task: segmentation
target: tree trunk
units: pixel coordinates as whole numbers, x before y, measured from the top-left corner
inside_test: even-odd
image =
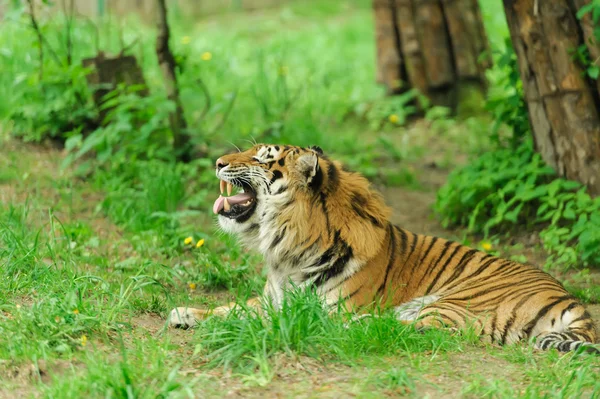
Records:
[[[136,93],[142,96],[148,96],[148,91],[142,70],[134,56],[118,55],[114,57],[106,56],[102,51],[94,57],[82,59],[82,65],[87,68],[91,68],[90,73],[86,74],[86,79],[90,88],[93,93],[93,98],[99,112],[99,122],[103,122],[111,109],[103,106],[103,101],[105,96],[112,91],[116,89],[118,85],[123,83],[129,86],[139,86],[144,87]]]
[[[484,72],[491,64],[487,41],[477,0],[373,0],[375,20],[377,53],[377,80],[385,85],[389,94],[401,93],[410,89],[415,88],[431,99],[434,104],[447,106],[456,109],[460,101],[475,90],[481,93],[485,92],[486,84]]]
[[[504,0],[504,6],[513,44],[517,57],[536,148],[546,163],[553,167],[560,175],[587,185],[593,194],[600,194],[600,120],[599,115],[600,103],[597,82],[587,77],[585,70],[573,57],[573,53],[580,45],[585,45],[593,57],[600,53],[597,44],[593,39],[593,27],[589,18],[578,21],[575,14],[585,0]]]
[[[170,31],[167,19],[167,10],[165,0],[157,0],[158,16],[158,30],[156,46],[156,51],[159,64],[165,81],[165,85],[168,98],[175,103],[175,111],[169,115],[169,121],[173,136],[174,146],[178,159],[183,162],[189,162],[191,159],[191,153],[192,149],[191,144],[190,137],[187,130],[187,124],[184,115],[184,111],[181,102],[177,83],[176,68],[176,62],[169,46]]]

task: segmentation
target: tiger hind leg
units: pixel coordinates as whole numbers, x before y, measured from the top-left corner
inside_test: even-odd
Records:
[[[410,301],[397,306],[393,310],[395,315],[398,320],[405,324],[411,324],[416,321],[420,311],[429,304],[437,301],[440,297],[436,295],[427,296],[416,298]],[[344,328],[349,328],[350,324],[369,318],[376,318],[380,316],[372,313],[355,314],[348,322],[344,324]]]
[[[559,307],[558,306],[551,310],[545,317],[536,319],[530,323],[533,333],[529,336],[535,338],[535,347],[544,350],[554,348],[561,352],[565,352],[581,350],[591,353],[600,354],[598,347],[593,344],[598,342],[598,336],[595,324],[592,318],[582,305],[571,299],[571,302]]]
[[[437,295],[427,295],[429,296],[419,297],[395,307],[394,311],[398,320],[407,324],[413,324],[419,330],[425,330],[433,328],[440,329],[444,329],[452,331],[458,331],[462,323],[458,323],[448,316],[448,304],[437,302],[442,298]]]
[[[441,296],[435,295],[430,295],[428,296],[420,297],[413,299],[394,308],[394,312],[398,320],[403,321],[409,322],[416,321],[420,314],[423,309],[427,306],[439,300]]]
[[[473,313],[463,306],[442,299],[437,295],[430,295],[428,296],[416,298],[395,308],[395,311],[399,320],[406,323],[413,323],[416,328],[420,330],[425,330],[434,328],[448,330],[453,332],[462,331],[473,329],[477,335],[483,338],[484,323],[482,317]]]

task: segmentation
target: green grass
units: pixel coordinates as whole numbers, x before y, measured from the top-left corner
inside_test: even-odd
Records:
[[[481,152],[490,146],[486,137],[490,122],[485,117],[456,122],[442,109],[432,109],[422,127],[404,129],[388,121],[389,114],[407,117],[406,99],[386,99],[374,81],[374,38],[370,0],[315,2],[291,1],[282,6],[250,13],[224,12],[193,23],[175,18],[173,43],[184,64],[180,77],[183,99],[194,139],[204,156],[184,166],[173,161],[165,119],[167,109],[162,79],[155,62],[153,29],[132,18],[122,25],[126,44],[138,37],[135,50],[153,95],[143,100],[128,92],[120,96],[110,124],[84,139],[74,130],[66,143],[71,155],[44,147],[25,145],[8,136],[17,122],[5,120],[17,110],[25,117],[21,136],[37,142],[33,121],[50,122],[55,130],[71,122],[73,93],[63,91],[65,78],[82,78],[81,70],[67,70],[49,60],[45,71],[48,81],[38,81],[35,40],[23,12],[12,12],[0,26],[1,89],[0,114],[4,124],[0,140],[0,210],[0,396],[83,397],[220,397],[226,392],[259,396],[343,396],[374,397],[402,395],[410,397],[437,396],[550,398],[598,395],[598,358],[535,352],[523,345],[504,348],[482,345],[473,335],[434,330],[421,332],[398,322],[389,314],[344,326],[346,314],[325,312],[315,295],[294,293],[287,298],[282,313],[267,307],[265,319],[247,310],[223,319],[211,318],[194,332],[165,329],[166,315],[175,306],[210,307],[260,294],[265,280],[261,259],[215,228],[209,205],[218,191],[212,168],[215,156],[253,140],[318,145],[378,182],[427,191],[420,181],[429,171],[421,166],[432,157],[444,168],[457,164],[456,155]],[[92,25],[81,20],[75,24],[74,63],[94,53]],[[485,4],[482,10],[494,47],[506,35],[499,4]],[[101,23],[101,47],[112,53],[120,51],[114,20]],[[48,40],[57,51],[61,48],[63,20],[43,21]],[[209,89],[210,108],[202,91],[198,79]],[[594,286],[579,294],[597,298]],[[50,97],[40,97],[43,84]]]
[[[412,325],[404,325],[397,321],[392,313],[384,313],[380,316],[347,323],[348,316],[339,311],[331,313],[324,308],[318,296],[312,292],[289,292],[282,302],[281,311],[277,311],[269,304],[263,305],[263,318],[254,310],[244,308],[225,318],[212,318],[200,326],[197,334],[201,347],[213,364],[249,370],[256,368],[263,374],[268,374],[269,366],[269,358],[280,352],[290,355],[301,355],[329,359],[333,358],[345,361],[350,361],[367,356],[389,356],[403,353],[442,352],[458,349],[465,338],[452,337],[448,332],[440,330],[417,331]]]
[[[43,397],[130,397],[192,397],[199,394],[216,397],[231,389],[248,394],[267,395],[281,391],[290,396],[308,391],[320,395],[335,392],[367,397],[399,394],[414,397],[447,393],[473,397],[504,397],[551,398],[598,395],[600,388],[596,376],[600,363],[596,357],[534,352],[524,344],[500,348],[480,344],[473,335],[434,330],[421,332],[399,323],[389,314],[344,326],[344,314],[328,315],[314,295],[291,295],[280,313],[267,308],[268,317],[260,318],[251,312],[208,320],[194,332],[165,329],[165,316],[174,305],[212,306],[234,299],[242,299],[258,292],[264,279],[260,271],[260,259],[240,249],[231,237],[220,237],[205,219],[201,224],[195,223],[199,216],[184,217],[173,227],[144,226],[150,230],[136,230],[136,224],[114,224],[101,196],[90,205],[76,199],[93,197],[94,187],[66,176],[49,176],[29,173],[28,179],[15,178],[10,186],[18,192],[30,194],[26,204],[3,205],[0,211],[0,354],[2,375],[15,375],[14,369],[29,376],[25,381],[10,376],[3,381],[6,392],[40,393]],[[16,148],[20,155],[12,165],[25,173],[35,165],[28,148]],[[206,241],[200,248],[182,242],[189,236]],[[139,204],[140,213],[151,211]],[[316,385],[312,381],[335,381]],[[164,232],[172,231],[172,241]]]

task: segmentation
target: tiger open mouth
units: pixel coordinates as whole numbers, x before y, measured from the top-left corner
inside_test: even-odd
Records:
[[[256,207],[256,194],[252,187],[248,184],[235,179],[233,179],[229,182],[220,179],[220,191],[221,195],[218,197],[213,206],[213,213],[242,222],[248,219],[252,214]],[[231,195],[234,187],[238,189],[238,191],[235,195]],[[222,196],[226,190],[227,196]]]

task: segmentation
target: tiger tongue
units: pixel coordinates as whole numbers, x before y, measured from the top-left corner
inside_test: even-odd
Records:
[[[224,207],[224,202],[226,198],[229,205],[234,205],[247,202],[253,198],[253,195],[249,193],[240,193],[233,196],[228,197],[224,197],[220,195],[215,202],[213,206],[213,213],[218,214]]]

